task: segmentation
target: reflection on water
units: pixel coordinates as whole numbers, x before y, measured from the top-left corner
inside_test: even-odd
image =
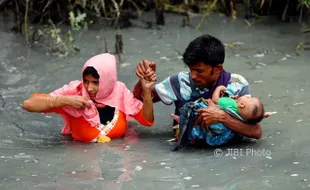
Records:
[[[117,143],[105,144],[85,144],[72,141],[65,143],[64,168],[64,177],[78,181],[91,181],[97,184],[96,188],[100,187],[110,189],[121,189],[122,184],[132,180],[132,176],[139,170],[136,164],[141,163],[146,159],[144,156],[138,156],[133,152],[130,151],[130,147],[139,142],[139,138],[133,127],[128,128],[126,136],[122,144]],[[66,184],[65,188],[75,188],[75,184],[71,187]],[[56,189],[63,189],[62,185],[61,187]]]

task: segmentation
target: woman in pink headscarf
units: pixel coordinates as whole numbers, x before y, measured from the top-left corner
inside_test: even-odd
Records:
[[[22,107],[29,112],[50,113],[57,113],[61,115],[65,122],[65,124],[62,130],[62,134],[71,134],[74,139],[85,142],[106,142],[113,138],[118,138],[125,135],[127,123],[126,116],[130,116],[134,118],[141,124],[145,126],[152,126],[154,123],[153,104],[152,100],[151,89],[157,80],[154,72],[149,75],[147,79],[140,79],[143,86],[143,102],[135,98],[131,92],[126,87],[124,83],[117,81],[116,60],[113,55],[107,53],[94,56],[86,62],[82,69],[82,80],[72,81],[68,84],[56,90],[49,94],[34,94],[28,99],[24,101]]]

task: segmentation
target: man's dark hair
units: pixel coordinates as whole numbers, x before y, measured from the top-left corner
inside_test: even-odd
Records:
[[[261,102],[260,104],[261,110],[259,114],[258,113],[259,107],[255,105],[253,111],[252,115],[255,116],[256,116],[249,120],[247,120],[247,123],[252,124],[256,124],[262,121],[264,117],[265,113],[263,104]]]
[[[95,79],[99,79],[100,77],[97,71],[94,67],[90,66],[86,67],[86,68],[83,72],[83,77],[89,74],[93,75],[91,76],[94,77]]]
[[[188,66],[202,62],[213,67],[218,65],[219,64],[223,64],[225,59],[225,48],[222,42],[218,39],[210,35],[206,34],[205,34],[194,39],[194,40],[190,42],[183,55],[183,59],[184,63]]]

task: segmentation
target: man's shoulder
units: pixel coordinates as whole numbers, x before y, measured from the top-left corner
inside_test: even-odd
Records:
[[[160,98],[165,104],[169,105],[180,98],[181,95],[184,99],[185,94],[189,96],[191,88],[186,86],[190,86],[189,80],[189,76],[187,72],[178,72],[167,77],[166,79],[159,83],[155,85],[155,89]]]
[[[181,71],[177,73],[176,73],[170,76],[178,76],[180,78],[187,78],[185,79],[189,78],[189,72],[185,71]]]
[[[232,73],[231,76],[231,78],[227,87],[227,93],[235,95],[250,95],[249,85],[247,80],[242,75],[234,73]]]
[[[244,85],[248,85],[248,81],[241,75],[236,73],[231,73],[231,78],[229,82],[230,83],[238,83]]]
[[[172,84],[173,85],[175,85],[175,83],[180,83],[178,84],[185,82],[185,83],[189,83],[190,76],[189,78],[189,72],[183,71],[180,72],[178,72],[173,74],[168,77],[163,81],[161,82],[168,82]]]
[[[175,73],[167,77],[165,80],[175,77],[178,78],[189,78],[189,72],[184,71],[180,71],[180,72]]]

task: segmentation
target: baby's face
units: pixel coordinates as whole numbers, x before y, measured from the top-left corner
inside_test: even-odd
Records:
[[[258,98],[245,96],[241,96],[240,98],[239,96],[237,100],[237,104],[240,116],[246,120],[252,119],[253,117],[257,117],[261,112],[262,107],[260,102]]]

